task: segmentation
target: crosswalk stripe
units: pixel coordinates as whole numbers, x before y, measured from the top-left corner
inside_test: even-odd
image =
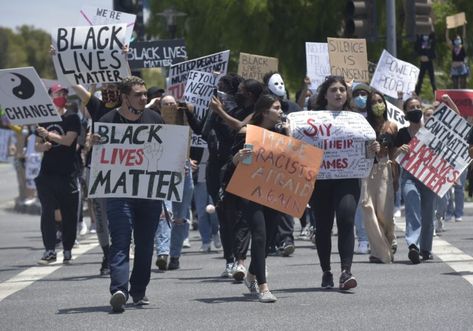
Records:
[[[436,236],[433,241],[432,248],[432,253],[436,256],[443,262],[456,272],[462,276],[465,280],[473,286],[473,257],[465,253],[461,250],[452,245],[446,241]],[[400,230],[404,232],[405,230],[405,222],[396,222],[396,227]]]
[[[37,281],[51,274],[63,266],[62,259],[63,261],[63,252],[57,252],[57,261],[46,266],[37,266],[31,267],[23,271],[0,284],[0,302],[9,296],[27,287]],[[73,254],[72,258],[73,260],[91,250],[95,248],[99,245],[97,240],[93,239],[81,242],[79,247],[73,249]]]

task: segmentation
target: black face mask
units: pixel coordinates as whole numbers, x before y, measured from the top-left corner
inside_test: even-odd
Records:
[[[405,118],[410,122],[415,123],[419,123],[421,119],[423,114],[421,110],[417,109],[413,110],[406,113]]]

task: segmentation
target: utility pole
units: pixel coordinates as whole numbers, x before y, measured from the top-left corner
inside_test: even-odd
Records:
[[[395,4],[395,0],[386,0],[387,27],[386,36],[387,34],[386,49],[392,56],[397,57],[397,50],[396,27],[396,17]]]

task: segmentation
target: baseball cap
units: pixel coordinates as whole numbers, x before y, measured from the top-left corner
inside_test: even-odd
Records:
[[[68,89],[57,83],[55,84],[53,84],[48,90],[48,92],[50,95],[56,92],[63,90],[67,93],[69,92]]]

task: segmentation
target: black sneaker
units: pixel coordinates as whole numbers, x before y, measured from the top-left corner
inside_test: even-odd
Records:
[[[294,253],[295,248],[294,244],[290,243],[284,243],[282,247],[280,248],[281,254],[284,257],[288,257]]]
[[[339,288],[342,290],[348,290],[356,287],[357,286],[357,282],[355,278],[351,273],[345,270],[343,270],[341,275],[340,277],[339,284]]]
[[[429,251],[421,250],[420,253],[421,256],[424,261],[429,260],[433,260],[433,256]]]
[[[150,302],[148,298],[145,295],[140,298],[133,298],[133,305],[137,306],[148,305],[150,304]]]
[[[52,250],[48,250],[46,251],[45,251],[42,257],[38,262],[38,264],[43,265],[47,265],[51,263],[56,262],[57,256],[56,257],[56,252]]]
[[[171,257],[170,260],[168,267],[168,270],[176,270],[180,268],[179,257]]]
[[[410,261],[414,264],[419,264],[420,262],[419,251],[417,247],[413,244],[409,246],[409,250],[408,257]]]
[[[325,271],[323,274],[322,280],[321,287],[326,289],[330,289],[334,287],[333,274],[329,271]]]
[[[158,269],[163,271],[167,270],[168,260],[168,255],[158,255],[156,262],[156,267],[157,265]]]
[[[63,264],[70,264],[72,259],[72,257],[71,250],[64,250],[63,253]]]
[[[109,275],[110,273],[109,265],[108,260],[104,255],[102,262],[100,270],[100,275],[102,276]]]
[[[121,313],[124,311],[124,307],[126,303],[127,299],[125,294],[121,291],[119,290],[113,294],[110,300],[110,304],[114,313]]]

